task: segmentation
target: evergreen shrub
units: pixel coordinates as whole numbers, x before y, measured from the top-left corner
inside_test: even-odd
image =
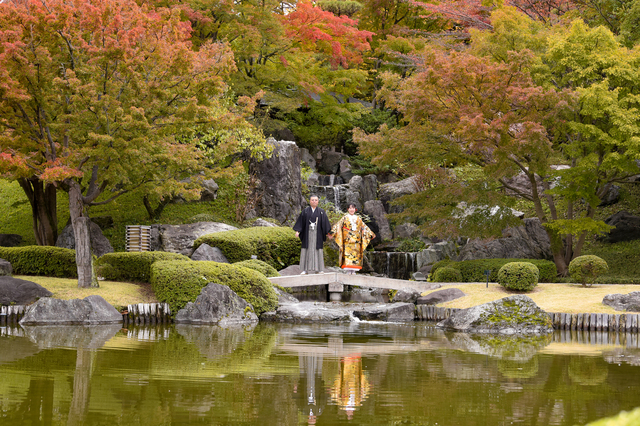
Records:
[[[438,269],[449,266],[450,264],[455,263],[457,263],[450,259],[443,259],[433,264],[430,271],[430,277],[434,277]]]
[[[525,291],[530,291],[537,285],[539,278],[539,270],[535,265],[529,262],[510,262],[500,268],[498,274],[498,283],[502,286],[510,290]]]
[[[98,258],[95,266],[97,275],[108,280],[117,281],[144,282],[149,282],[151,273],[151,265],[157,261],[179,260],[186,261],[190,261],[190,259],[182,254],[158,251],[151,251],[149,252],[120,252],[108,253]]]
[[[574,258],[569,265],[569,271],[571,278],[577,282],[580,282],[583,286],[592,285],[598,276],[608,272],[609,268],[607,262],[603,259],[594,255],[585,255]]]
[[[460,271],[451,267],[445,267],[438,268],[432,279],[433,282],[462,282],[462,275]]]
[[[266,262],[260,260],[254,259],[251,259],[243,261],[234,263],[235,266],[241,266],[247,268],[252,269],[261,273],[267,277],[279,277],[280,275],[278,271]]]
[[[151,284],[158,300],[169,304],[174,313],[181,309],[189,302],[194,302],[204,286],[211,282],[229,286],[233,291],[252,305],[257,315],[269,311],[276,310],[278,298],[272,285],[264,275],[256,271],[240,266],[210,261],[157,261],[151,265]]]
[[[456,262],[447,259],[434,264],[431,270],[431,276],[433,277],[436,270],[445,266],[460,270],[462,277],[462,282],[484,282],[488,279],[485,274],[485,270],[490,270],[489,281],[494,282],[498,282],[498,273],[501,267],[508,263],[515,262],[526,262],[531,263],[537,267],[539,271],[539,282],[557,282],[557,269],[554,263],[551,261],[539,259],[481,259]]]
[[[75,250],[50,246],[24,246],[22,247],[0,247],[0,258],[9,261],[12,265],[14,275],[35,275],[66,278],[77,278],[77,266],[75,260]]]
[[[277,270],[299,263],[301,244],[292,229],[287,227],[253,227],[204,235],[194,242],[194,250],[205,243],[213,247],[218,247],[231,263],[250,259],[252,255],[256,255],[258,259],[267,263]]]

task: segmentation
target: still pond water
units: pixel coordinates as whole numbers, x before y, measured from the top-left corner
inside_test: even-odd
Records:
[[[561,333],[530,340],[503,340],[443,332],[426,323],[402,324],[361,323],[345,325],[259,325],[252,329],[223,330],[216,327],[181,326],[122,329],[118,326],[0,328],[0,425],[444,425],[579,425],[640,406],[640,350],[635,335]]]

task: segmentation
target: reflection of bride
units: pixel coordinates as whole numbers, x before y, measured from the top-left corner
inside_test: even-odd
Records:
[[[361,406],[363,401],[367,398],[370,390],[370,385],[366,373],[362,368],[362,360],[360,354],[356,354],[343,357],[340,364],[340,373],[336,378],[330,392],[331,400],[337,404],[341,409],[346,411],[349,418],[351,418],[356,407]]]

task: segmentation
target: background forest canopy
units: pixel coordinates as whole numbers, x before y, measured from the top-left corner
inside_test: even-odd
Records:
[[[549,233],[558,270],[564,274],[569,260],[579,254],[586,237],[608,229],[595,215],[595,209],[612,185],[638,173],[638,132],[640,1],[569,0],[482,2],[476,0],[429,3],[411,0],[332,0],[289,2],[270,0],[149,0],[5,0],[0,6],[0,173],[19,181],[32,204],[35,232],[41,245],[55,241],[55,193],[61,189],[70,194],[70,209],[79,219],[88,205],[107,202],[122,193],[146,185],[158,201],[178,193],[194,196],[194,189],[179,179],[205,170],[210,175],[243,158],[241,151],[257,157],[269,152],[263,135],[296,140],[301,147],[337,146],[350,155],[358,152],[402,175],[419,175],[421,192],[408,198],[403,216],[441,235],[494,233],[513,220],[509,207],[527,209],[541,219]],[[515,184],[514,176],[529,183],[528,187]],[[497,215],[491,206],[503,206]]]

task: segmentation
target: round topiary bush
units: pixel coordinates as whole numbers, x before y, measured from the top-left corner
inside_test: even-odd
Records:
[[[609,268],[607,262],[603,259],[594,255],[585,255],[574,258],[569,265],[569,271],[571,278],[577,282],[579,282],[584,286],[591,286],[597,277],[607,272]]]
[[[531,263],[527,262],[510,262],[501,267],[498,273],[498,283],[507,289],[521,291],[530,291],[537,285],[539,278],[539,271],[537,267]]]
[[[432,282],[462,282],[462,275],[460,271],[456,269],[449,267],[442,267],[437,269],[433,276]]]
[[[234,263],[233,265],[240,266],[255,270],[261,273],[267,277],[279,277],[280,275],[277,270],[267,263],[263,261],[255,259],[250,259],[243,261]]]

